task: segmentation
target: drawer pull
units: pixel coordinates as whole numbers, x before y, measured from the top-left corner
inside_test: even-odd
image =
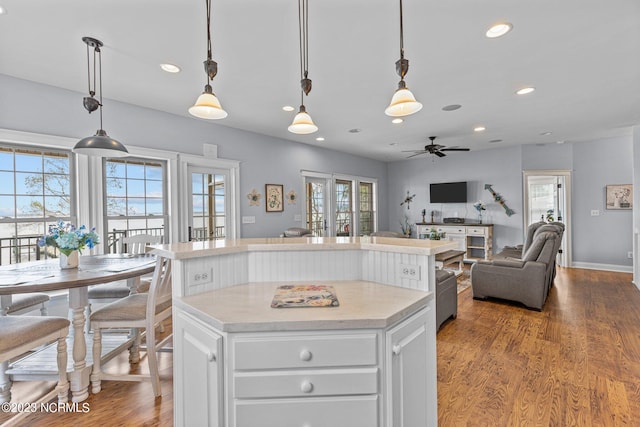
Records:
[[[301,361],[310,361],[312,357],[312,353],[309,350],[305,349],[301,351],[299,355]]]
[[[312,392],[313,388],[313,384],[309,381],[303,381],[300,388],[303,393],[308,393]]]
[[[395,345],[392,347],[392,351],[394,355],[399,355],[401,353],[402,347],[401,345]]]
[[[210,352],[207,354],[207,358],[209,362],[215,362],[217,359],[216,353],[214,352]]]

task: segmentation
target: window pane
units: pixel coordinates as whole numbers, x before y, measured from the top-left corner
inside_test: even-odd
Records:
[[[48,153],[44,160],[44,173],[58,174],[69,175],[69,164],[68,159],[66,155],[56,155]]]
[[[42,167],[43,160],[41,152],[35,152],[35,150],[33,154],[20,153],[16,153],[15,158],[16,165],[15,170],[19,171],[36,172],[43,172],[43,165]]]
[[[39,174],[23,173],[16,173],[16,194],[24,195],[29,194],[43,194],[43,175]]]
[[[9,171],[14,171],[13,158],[13,151],[7,148],[0,147],[0,170]]]
[[[0,183],[3,185],[0,185],[0,194],[13,194],[14,190],[14,176],[13,172],[8,172],[0,171]]]
[[[42,196],[17,196],[16,199],[17,208],[18,212],[17,213],[19,218],[40,217],[44,217],[43,200]]]
[[[113,197],[109,197],[107,200],[107,216],[124,216],[126,213],[126,199],[122,198]]]
[[[146,168],[146,179],[149,180],[153,180],[162,181],[163,179],[163,169],[161,165],[157,166],[151,165],[147,165]]]
[[[163,183],[158,181],[147,181],[146,184],[146,196],[149,197],[155,197],[162,198],[163,196]]]
[[[140,164],[137,164],[127,163],[126,172],[126,177],[129,179],[144,179],[145,175],[145,169],[144,165]]]
[[[135,180],[127,179],[127,197],[144,197],[145,193],[144,180]]]
[[[15,217],[14,202],[13,196],[0,196],[0,218],[7,217],[11,218]]]
[[[194,173],[192,175],[192,193],[195,194],[201,194],[204,192],[204,188],[203,184],[204,180],[202,174],[198,174]]]
[[[126,178],[125,164],[120,161],[107,161],[105,164],[105,168],[106,176],[109,177]]]
[[[126,196],[126,179],[109,178],[106,183],[106,187],[107,196]]]
[[[157,215],[161,216],[163,213],[163,200],[160,198],[147,198],[146,201],[146,214],[149,215]]]
[[[70,195],[70,184],[68,175],[54,174],[44,175],[44,195]]]
[[[69,199],[64,197],[56,196],[45,197],[45,216],[64,217],[70,217],[70,212]]]
[[[130,216],[145,216],[145,198],[128,198],[127,215]]]

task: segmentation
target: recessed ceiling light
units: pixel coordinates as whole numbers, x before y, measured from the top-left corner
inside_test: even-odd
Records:
[[[457,104],[452,104],[442,107],[443,112],[444,111],[454,111],[461,108],[461,105]]]
[[[363,130],[358,128],[352,128],[354,129],[351,129],[347,132],[354,133],[359,133]]]
[[[489,143],[497,143],[502,142],[502,139],[492,139],[494,140],[490,140]]]
[[[164,64],[160,64],[161,69],[166,72],[171,73],[178,73],[181,71],[180,67],[177,66],[173,64],[167,63],[162,63]]]
[[[566,142],[564,140],[561,140],[557,141],[557,144],[563,144]]]
[[[388,144],[391,146],[397,146],[400,144],[397,142],[393,142]]]
[[[520,89],[515,92],[518,95],[523,95],[531,93],[535,91],[535,88],[533,87],[526,87],[521,89]]]
[[[294,111],[295,108],[291,106],[287,105],[286,105],[282,107],[282,110],[287,112]]]
[[[541,132],[540,135],[543,136],[548,136],[552,134],[552,132],[550,131],[544,131],[546,132]]]
[[[392,120],[393,125],[394,124],[398,124],[403,123],[404,120],[401,118],[396,118]]]
[[[487,129],[485,128],[487,127],[482,126],[478,126],[474,128],[474,131],[477,132],[481,132]]]
[[[0,6],[0,15],[7,14],[7,13],[6,9],[2,6]]]
[[[495,24],[488,29],[485,34],[487,38],[495,38],[500,37],[506,34],[512,30],[513,26],[511,23],[504,22]]]
[[[326,140],[325,139],[324,137],[317,137],[316,140],[317,141],[321,142]]]

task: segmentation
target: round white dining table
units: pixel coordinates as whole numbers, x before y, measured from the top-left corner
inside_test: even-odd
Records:
[[[0,266],[0,296],[2,308],[11,305],[11,295],[22,293],[68,290],[71,326],[73,362],[73,369],[69,374],[73,402],[83,402],[88,396],[90,366],[87,366],[86,355],[85,323],[86,324],[85,310],[88,305],[88,286],[123,280],[132,281],[153,271],[155,267],[155,256],[148,254],[137,255],[123,254],[108,254],[104,255],[80,256],[78,269],[61,269],[57,258],[38,261]],[[0,375],[4,375],[4,370]]]

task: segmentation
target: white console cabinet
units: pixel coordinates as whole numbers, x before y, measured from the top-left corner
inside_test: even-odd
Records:
[[[426,224],[416,223],[417,237],[423,239],[428,238],[431,229],[435,228],[440,233],[445,232],[445,237],[451,241],[456,242],[457,246],[456,250],[465,251],[464,261],[474,261],[478,259],[489,260],[493,255],[493,224],[469,224],[465,223],[459,224]]]

